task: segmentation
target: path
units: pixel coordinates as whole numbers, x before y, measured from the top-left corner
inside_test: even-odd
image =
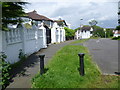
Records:
[[[15,76],[13,79],[13,82],[11,83],[10,84],[7,88],[31,88],[31,80],[33,76],[34,78],[34,75],[38,73],[40,67],[39,62],[40,64],[39,60],[40,61],[38,57],[39,54],[43,54],[44,52],[45,56],[45,64],[47,64],[47,63],[52,57],[56,52],[57,51],[62,47],[74,41],[72,39],[71,41],[67,41],[59,44],[55,44],[48,46],[48,47],[47,49],[43,49],[36,53],[28,57],[28,59],[19,67],[15,69],[16,70],[12,72],[16,75]]]
[[[85,44],[85,47],[86,45],[89,49],[93,57],[93,59],[97,64],[101,70],[103,74],[115,74],[115,72],[118,72],[118,42],[117,40],[103,39],[92,39],[88,40]]]

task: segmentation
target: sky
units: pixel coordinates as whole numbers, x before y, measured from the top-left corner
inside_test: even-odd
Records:
[[[36,10],[38,14],[43,15],[51,19],[56,20],[60,18],[61,18],[67,22],[67,23],[71,24],[71,28],[74,29],[80,27],[81,24],[85,25],[89,25],[89,21],[95,19],[98,23],[97,25],[102,27],[105,28],[114,28],[118,25],[117,20],[118,22],[118,1],[120,0],[25,0],[23,1],[27,1],[31,4],[24,6],[25,12],[30,12],[34,10]]]

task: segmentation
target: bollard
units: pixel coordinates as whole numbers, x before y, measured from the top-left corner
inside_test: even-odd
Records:
[[[86,54],[82,53],[79,53],[78,55],[80,59],[80,75],[83,76],[85,75],[84,68],[84,55]]]
[[[43,54],[44,55],[39,55],[40,61],[40,74],[41,76],[44,72],[44,59],[45,55]]]

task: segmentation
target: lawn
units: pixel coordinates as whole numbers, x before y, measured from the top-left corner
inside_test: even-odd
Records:
[[[40,75],[38,71],[38,73],[32,80],[32,88],[117,88],[118,86],[118,76],[109,76],[101,75],[101,73],[99,69],[95,63],[94,64],[87,48],[83,46],[78,45],[74,45],[70,44],[61,49],[57,52],[46,66],[45,67],[49,70],[46,73],[41,76]],[[78,69],[79,67],[79,60],[78,53],[85,53],[84,61],[85,67],[85,76],[80,76]],[[80,40],[73,42],[74,43],[84,42],[85,40],[82,41]]]

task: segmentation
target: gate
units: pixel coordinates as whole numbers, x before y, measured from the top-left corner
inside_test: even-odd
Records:
[[[46,28],[46,38],[47,44],[50,44],[51,42],[51,29],[48,28],[48,27],[44,27]]]

